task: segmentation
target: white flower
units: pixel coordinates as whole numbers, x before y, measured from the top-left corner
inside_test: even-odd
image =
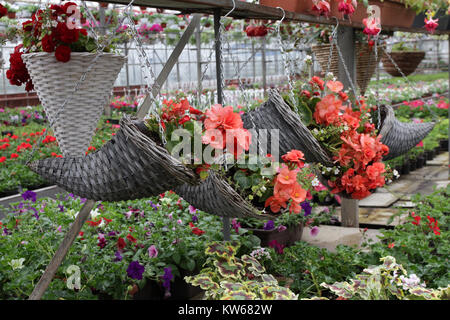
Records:
[[[99,212],[98,208],[96,208],[90,212],[91,219],[95,220],[97,216],[98,216],[102,213],[100,212]]]
[[[400,175],[397,170],[394,169],[393,171],[393,175],[397,178],[401,176]]]
[[[12,268],[14,270],[18,269],[22,269],[23,267],[23,262],[26,260],[23,258],[19,258],[21,259],[13,259],[9,262],[8,263]]]
[[[335,175],[338,175],[340,171],[339,168],[336,168],[334,172]]]
[[[312,181],[312,183],[311,181],[312,186],[317,187],[315,186],[319,186],[320,182],[317,178],[316,176]]]

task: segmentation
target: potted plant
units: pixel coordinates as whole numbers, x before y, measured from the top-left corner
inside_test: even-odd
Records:
[[[382,60],[383,66],[386,72],[395,77],[402,76],[401,71],[405,76],[407,76],[415,71],[417,67],[424,58],[426,52],[417,50],[415,47],[407,45],[405,42],[401,41],[401,42],[394,44],[389,54],[394,61],[397,65],[401,72],[395,66],[387,55],[382,56]]]
[[[26,91],[36,90],[46,113],[50,118],[54,118],[59,112],[58,125],[54,124],[55,135],[63,152],[67,156],[84,154],[88,147],[92,138],[93,132],[118,74],[125,61],[124,57],[111,53],[111,46],[104,47],[105,52],[95,52],[97,47],[94,39],[89,37],[85,29],[69,28],[67,11],[73,4],[69,2],[62,6],[56,5],[48,6],[31,20],[26,21],[23,25],[23,43],[16,47],[10,58],[11,65],[6,75],[11,84],[18,85],[26,84]],[[71,99],[77,81],[80,82],[77,99]],[[71,74],[71,81],[61,82],[61,74]],[[35,24],[45,22],[44,27],[37,29],[39,33],[33,32]],[[95,59],[97,60],[90,70],[88,68]],[[65,102],[64,111],[59,110]],[[86,79],[82,77],[86,71]]]
[[[156,23],[152,25],[148,25],[144,23],[139,26],[139,27],[137,31],[143,42],[149,44],[154,44],[158,39],[162,39],[162,33],[163,29],[161,25]]]
[[[7,10],[7,15],[9,19],[14,19],[16,18],[16,14],[18,10],[7,3],[6,2],[4,8],[8,9]]]

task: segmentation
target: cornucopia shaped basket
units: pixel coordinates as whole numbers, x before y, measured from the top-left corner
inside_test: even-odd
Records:
[[[394,110],[391,106],[381,105],[380,107],[381,121],[381,125],[379,129],[379,133],[382,137],[381,142],[389,147],[389,153],[382,160],[389,160],[404,154],[415,146],[426,137],[433,128],[435,124],[434,122],[420,123],[408,123],[400,122],[395,116]]]
[[[150,132],[142,121],[124,115],[120,122],[120,128],[116,135],[96,152],[80,157],[51,158],[32,162],[28,165],[32,170],[48,181],[56,184],[67,191],[79,196],[94,200],[105,201],[116,201],[138,199],[157,195],[173,188],[178,185],[186,183],[196,183],[197,179],[196,175],[179,161],[170,155],[166,149],[159,145],[150,138]]]
[[[269,90],[269,99],[259,107],[249,113],[242,115],[244,124],[244,128],[249,129],[279,129],[279,154],[281,155],[293,149],[303,150],[307,162],[319,162],[329,163],[330,161],[327,155],[309,131],[303,124],[298,116],[290,108],[276,90]],[[203,182],[198,185],[189,185],[185,184],[175,188],[174,191],[196,208],[214,215],[229,217],[253,217],[263,219],[267,219],[272,217],[271,215],[263,214],[251,204],[243,199],[230,185],[219,176],[211,171],[209,177]],[[270,130],[267,130],[267,144],[270,149],[271,139]]]

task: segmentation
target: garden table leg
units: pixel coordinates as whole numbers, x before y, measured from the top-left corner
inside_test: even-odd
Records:
[[[70,229],[66,235],[54,256],[44,272],[38,283],[35,287],[32,293],[29,297],[29,300],[40,300],[51,282],[59,267],[63,261],[66,255],[83,226],[96,202],[97,201],[91,200],[87,200],[77,216]]]

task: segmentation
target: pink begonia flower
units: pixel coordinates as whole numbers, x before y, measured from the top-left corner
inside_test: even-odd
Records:
[[[153,24],[150,28],[149,30],[152,31],[160,32],[164,30],[163,29],[161,25],[159,24]]]
[[[197,211],[197,209],[191,205],[189,205],[189,211],[191,214],[195,214]]]
[[[180,226],[182,224],[182,220],[180,219],[178,219],[177,222]]]
[[[437,108],[442,109],[447,109],[449,108],[449,104],[442,100],[441,99],[437,105]]]
[[[340,196],[336,195],[334,196],[336,200],[339,204],[341,204],[341,200]]]
[[[287,227],[283,225],[281,225],[277,228],[279,233],[280,232],[281,232],[287,229]]]
[[[423,141],[421,141],[415,146],[419,147],[423,147],[424,146]]]
[[[148,254],[150,258],[156,258],[158,255],[158,251],[156,247],[154,246],[156,245],[151,245],[148,249]]]
[[[59,227],[58,225],[57,231],[59,232],[63,231],[62,230],[61,224]]]
[[[319,228],[317,226],[313,226],[315,227],[311,228],[310,233],[310,235],[314,237],[318,235],[317,234],[319,233]]]

